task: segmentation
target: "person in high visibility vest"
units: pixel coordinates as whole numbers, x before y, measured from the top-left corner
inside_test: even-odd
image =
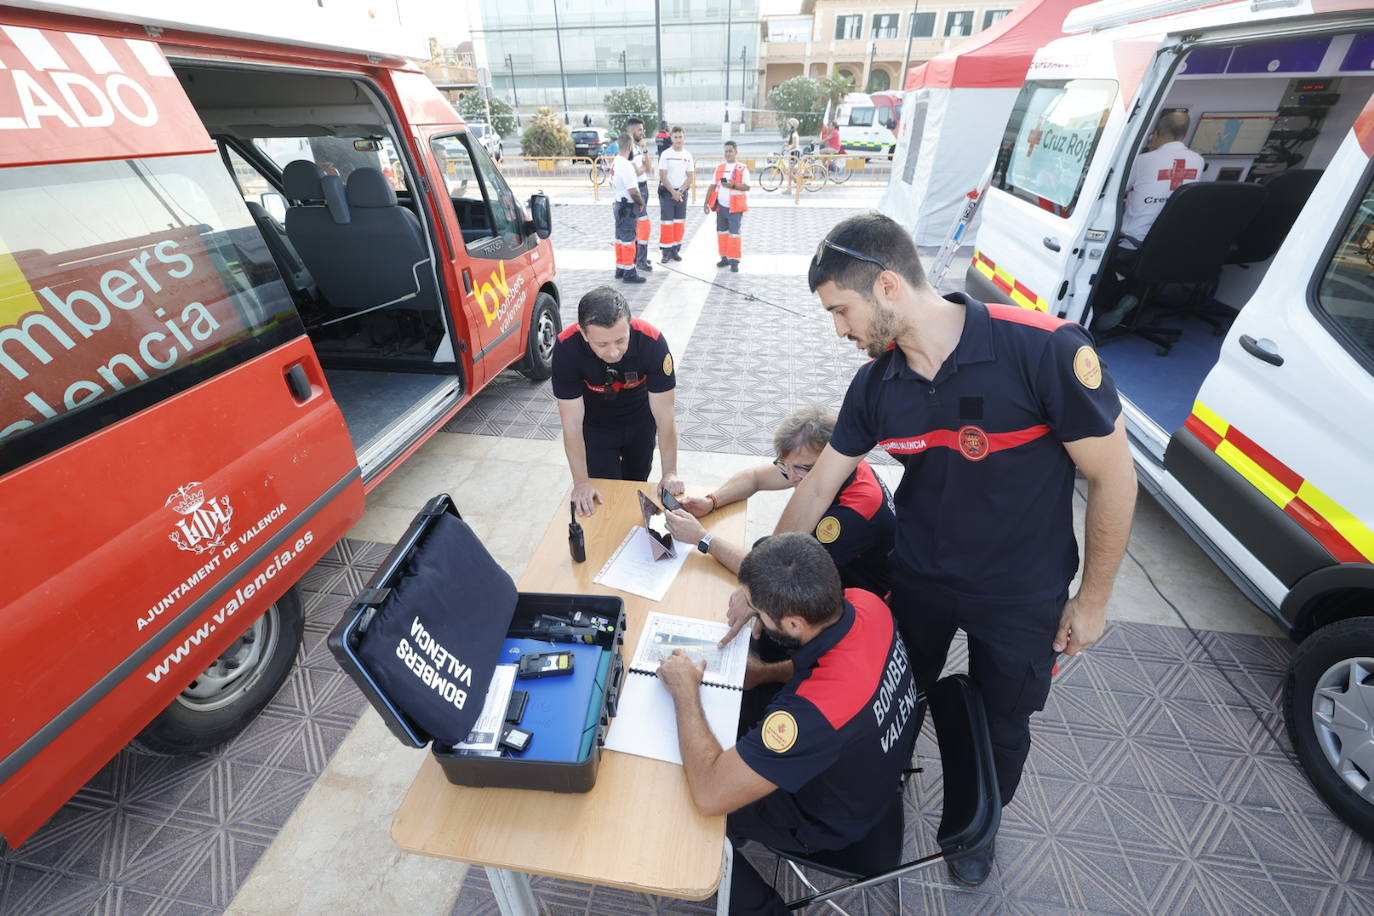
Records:
[[[647,209],[649,176],[657,174],[645,135],[644,122],[636,117],[632,117],[627,120],[625,129],[631,139],[632,153],[630,157],[638,179],[638,189],[645,202],[636,222],[636,256],[634,265],[639,271],[649,272],[653,270],[648,258],[648,248],[652,232],[652,225]]]
[[[720,268],[728,266],[732,272],[738,272],[740,259],[742,255],[741,232],[742,214],[748,210],[746,194],[749,190],[749,170],[743,163],[737,162],[737,145],[732,141],[727,141],[724,146],[725,161],[717,166],[712,185],[704,205],[704,213],[716,212],[719,259],[716,266]]]
[[[671,132],[671,147],[659,154],[658,195],[660,207],[660,246],[663,262],[682,261],[680,250],[685,234],[685,223],[687,196],[695,182],[694,159],[691,153],[685,149],[685,130],[680,126],[675,126]]]

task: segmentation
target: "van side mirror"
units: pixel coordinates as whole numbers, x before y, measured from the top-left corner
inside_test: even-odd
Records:
[[[551,233],[552,225],[550,200],[546,194],[536,193],[529,199],[529,206],[531,217],[528,223],[530,229],[542,239],[547,239]]]
[[[260,203],[270,216],[279,223],[284,223],[288,207],[287,201],[281,193],[270,191],[260,194]]]

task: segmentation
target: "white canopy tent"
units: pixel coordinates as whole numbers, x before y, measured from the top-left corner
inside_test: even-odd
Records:
[[[1008,117],[1036,50],[1060,36],[1065,15],[1084,0],[1027,0],[1004,19],[969,40],[907,72],[906,90],[891,178],[879,208],[911,230],[918,245],[933,246],[943,244],[969,192],[976,189],[997,152]]]

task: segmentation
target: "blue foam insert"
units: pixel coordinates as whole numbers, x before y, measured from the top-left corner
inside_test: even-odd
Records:
[[[515,680],[515,689],[529,692],[529,702],[519,728],[534,733],[530,746],[524,753],[511,755],[526,759],[575,762],[585,759],[584,744],[590,751],[590,741],[583,741],[589,714],[595,726],[595,712],[588,712],[594,707],[599,710],[601,695],[597,686],[604,690],[605,674],[601,673],[603,658],[609,659],[609,654],[600,647],[526,639],[506,638],[498,664],[516,664],[522,654],[571,651],[575,657],[573,674]]]

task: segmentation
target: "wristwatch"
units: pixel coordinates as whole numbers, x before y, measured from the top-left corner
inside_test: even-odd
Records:
[[[703,554],[708,554],[713,538],[713,534],[708,532],[702,538],[697,545],[697,550]]]

